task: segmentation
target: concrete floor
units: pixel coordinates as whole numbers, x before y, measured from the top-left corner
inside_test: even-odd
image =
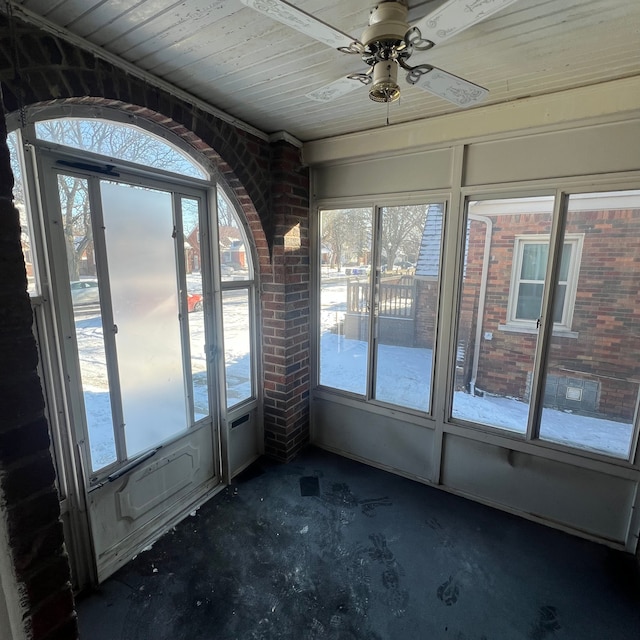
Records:
[[[634,557],[568,535],[310,447],[289,466],[259,461],[226,489],[103,584],[99,590],[78,603],[81,640],[521,640],[638,640],[640,636],[640,576]]]

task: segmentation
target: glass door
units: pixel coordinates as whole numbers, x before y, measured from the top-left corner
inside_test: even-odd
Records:
[[[106,578],[144,545],[198,503],[220,482],[215,394],[213,352],[206,336],[213,336],[213,303],[204,299],[202,281],[211,282],[210,259],[197,257],[197,276],[189,266],[194,264],[186,238],[197,227],[207,230],[206,190],[115,173],[111,170],[68,170],[69,161],[43,154],[45,205],[49,218],[47,229],[56,312],[61,331],[70,421],[83,464],[98,580]]]

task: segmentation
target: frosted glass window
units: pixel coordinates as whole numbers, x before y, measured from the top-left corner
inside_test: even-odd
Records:
[[[116,345],[128,457],[147,450],[185,430],[187,426],[187,410],[181,341],[172,201],[170,193],[103,181],[101,191],[114,320],[116,327]]]

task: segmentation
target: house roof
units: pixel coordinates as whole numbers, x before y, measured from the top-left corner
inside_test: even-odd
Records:
[[[439,274],[440,256],[440,249],[442,233],[442,227],[444,208],[444,204],[430,204],[428,208],[427,214],[416,266],[415,275],[419,277],[428,277],[437,278]]]

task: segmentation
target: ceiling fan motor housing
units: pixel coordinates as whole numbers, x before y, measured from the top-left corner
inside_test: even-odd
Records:
[[[389,1],[387,2],[382,2],[373,8],[370,15],[369,26],[365,30],[362,36],[362,42],[365,47],[372,44],[379,42],[389,45],[396,45],[402,42],[409,27],[407,20],[408,8],[404,3],[396,1]]]

